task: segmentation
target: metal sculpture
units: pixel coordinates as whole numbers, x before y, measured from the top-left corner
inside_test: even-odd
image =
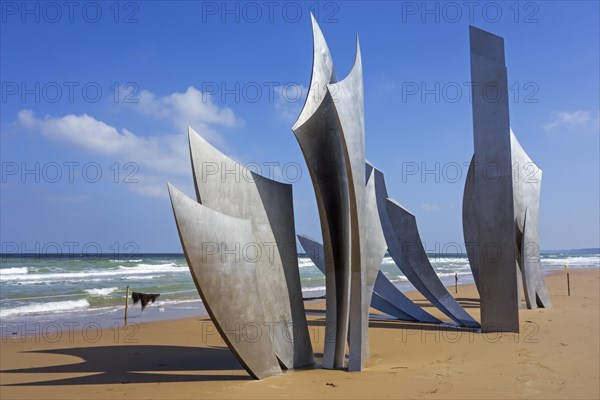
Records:
[[[507,74],[505,63],[503,38],[471,26],[470,37],[474,154],[465,188],[463,204],[463,229],[470,263],[480,294],[482,331],[519,331],[518,307],[520,302],[519,283],[522,279],[526,294],[527,307],[550,306],[550,301],[544,285],[539,258],[539,239],[537,227],[540,181],[526,182],[522,179],[515,179],[514,173],[522,173],[525,168],[536,168],[519,144],[510,128]]]
[[[415,217],[398,203],[389,198],[383,174],[380,170],[374,169],[375,188],[379,214],[382,228],[388,248],[388,252],[397,265],[407,278],[424,297],[445,314],[460,325],[468,327],[479,327],[479,323],[472,318],[458,303],[447,290],[440,280],[428,259],[419,235]]]
[[[312,18],[313,38],[313,67],[310,88],[302,112],[292,129],[299,144],[309,169],[315,192],[326,254],[326,330],[322,366],[327,369],[344,367],[345,351],[349,319],[350,273],[347,267],[350,263],[349,215],[348,183],[345,169],[343,149],[333,108],[333,104],[327,85],[336,80],[330,53],[324,38],[314,18]]]
[[[367,162],[366,167],[368,177],[367,186],[367,198],[373,206],[367,208],[378,212],[375,218],[379,223],[371,222],[366,246],[370,247],[369,238],[378,238],[375,243],[387,244],[389,254],[410,282],[435,306],[456,322],[462,326],[473,328],[479,327],[479,323],[468,314],[449,293],[435,272],[427,256],[421,241],[414,216],[396,202],[388,197],[383,174]],[[400,319],[436,323],[441,322],[421,309],[404,296],[381,272],[378,270],[371,306]],[[325,252],[320,244],[306,236],[299,235],[300,242],[318,268],[323,269],[322,262]]]
[[[291,185],[280,183],[256,174],[222,154],[190,128],[189,141],[197,203],[170,186],[169,191],[184,252],[198,290],[211,317],[225,341],[251,375],[258,379],[282,372],[276,364],[273,368],[271,356],[276,357],[284,368],[296,368],[314,364],[314,360],[302,297],[295,240]],[[256,338],[242,338],[248,328],[256,330]],[[232,329],[238,329],[236,340],[229,337]]]
[[[348,340],[349,354],[348,370],[362,370],[367,349],[368,308],[370,303],[367,279],[375,279],[377,274],[369,270],[369,266],[378,269],[376,262],[378,250],[367,251],[366,237],[368,226],[365,171],[364,104],[361,54],[357,37],[356,56],[352,70],[343,81],[336,81],[331,55],[321,31],[313,16],[312,18],[314,46],[313,53],[313,69],[309,93],[300,115],[292,129],[300,146],[308,167],[315,191],[320,218],[325,250],[326,288],[326,340],[324,348],[323,368],[340,368],[344,366],[346,344]]]
[[[463,327],[480,326],[450,295],[435,272],[425,252],[414,216],[388,196],[383,174],[365,160],[364,100],[361,53],[357,37],[354,65],[345,80],[336,80],[331,55],[319,26],[311,14],[314,49],[310,89],[302,111],[292,129],[306,160],[317,199],[324,246],[305,236],[297,236],[314,263],[326,276],[326,326],[323,368],[344,368],[347,344],[349,349],[348,371],[362,370],[368,351],[369,306],[403,320],[437,323],[441,322],[410,301],[379,271],[386,249],[407,278],[432,304]],[[197,202],[169,185],[169,192],[182,247],[200,296],[219,333],[247,371],[257,379],[279,374],[282,367],[288,369],[312,365],[314,361],[302,296],[296,249],[291,186],[258,175],[221,153],[190,128],[189,143]],[[502,37],[470,27],[475,152],[463,201],[463,226],[466,244],[477,243],[479,247],[467,246],[471,268],[481,294],[482,331],[518,331],[518,283],[522,281],[528,308],[551,306],[542,276],[539,252],[538,215],[541,172],[524,151],[509,127],[506,72]],[[536,180],[518,179],[533,168],[540,172]],[[496,97],[490,102],[490,86],[497,88]],[[494,179],[489,179],[490,165],[496,168]]]
[[[259,291],[267,321],[272,324],[273,342],[275,353],[285,368],[295,368],[313,364],[314,360],[303,303],[297,257],[293,211],[292,189],[291,185],[277,182],[256,174],[223,154],[190,128],[189,133],[189,141],[196,192],[198,202],[218,212],[250,221],[253,234],[253,242],[240,242],[238,251],[255,260]]]
[[[252,377],[259,379],[282,373],[268,335],[262,334],[268,322],[264,315],[255,266],[244,258],[223,257],[223,251],[234,248],[239,242],[251,243],[253,239],[250,221],[229,216],[213,211],[191,199],[180,191],[169,185],[169,192],[178,231],[186,259],[195,283],[204,305],[222,338],[238,360]],[[207,246],[211,246],[211,251],[207,251]]]
[[[378,271],[371,299],[371,307],[400,320],[415,322],[436,323],[441,323],[441,321],[432,316],[405,296],[381,271]],[[325,273],[324,251],[323,245],[316,240],[306,235],[298,235],[299,240],[306,253],[311,260],[324,275]]]
[[[368,346],[367,334],[368,324],[368,310],[370,303],[367,290],[368,263],[367,244],[367,214],[366,203],[364,102],[362,64],[359,41],[357,35],[356,44],[356,55],[353,67],[348,76],[341,81],[327,85],[332,98],[341,136],[345,168],[348,185],[350,236],[350,298],[349,311],[350,315],[348,336],[349,354],[348,371],[358,371],[362,369]],[[381,259],[374,270],[378,271]],[[378,257],[375,253],[370,257]],[[385,252],[381,252],[382,259]]]
[[[514,208],[515,216],[516,238],[517,287],[522,286],[527,308],[532,309],[539,307],[551,308],[552,304],[545,285],[541,268],[538,223],[538,216],[542,171],[527,155],[511,129],[510,132],[513,181]],[[479,291],[479,266],[475,251],[477,240],[475,205],[475,187],[472,179],[474,172],[473,160],[471,161],[463,199],[463,228],[470,264],[474,279]],[[521,289],[517,293],[519,304]]]
[[[538,221],[542,171],[529,157],[522,147],[511,129],[511,153],[513,165],[513,188],[517,249],[517,263],[520,269],[527,308],[532,309],[538,307],[548,308],[552,306],[545,284],[541,267]]]
[[[366,176],[366,222],[367,272],[366,281],[367,299],[371,299],[369,304],[374,308],[402,320],[432,323],[440,323],[440,321],[415,304],[394,286],[379,269],[387,248],[378,212],[374,168],[370,163],[366,162],[365,168]],[[300,243],[315,265],[325,274],[325,252],[322,245],[315,240],[305,235],[298,235]]]
[[[508,101],[508,92],[501,88],[507,88],[507,74],[505,65],[503,39],[484,31],[470,26],[471,75],[474,140],[475,144],[473,178],[475,202],[475,221],[477,241],[476,256],[479,269],[479,279],[482,327],[482,331],[509,331],[518,332],[517,276],[515,262],[516,240],[515,236],[510,143],[510,131]],[[482,88],[499,88],[496,96],[492,99]]]

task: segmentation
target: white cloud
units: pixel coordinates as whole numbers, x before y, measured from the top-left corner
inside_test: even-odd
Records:
[[[133,109],[143,114],[168,120],[180,131],[186,131],[189,125],[198,132],[203,132],[203,136],[208,140],[221,141],[220,136],[208,125],[220,125],[226,127],[234,127],[242,125],[242,121],[236,117],[231,109],[214,104],[210,95],[203,93],[190,85],[184,93],[175,92],[169,95],[160,97],[146,90],[140,91],[139,102],[131,104]]]
[[[126,129],[119,130],[86,114],[80,115],[71,114],[57,118],[49,116],[42,118],[37,118],[31,110],[20,110],[17,117],[17,125],[38,132],[52,140],[67,143],[98,154],[116,157],[124,161],[134,162],[145,169],[160,173],[175,174],[183,174],[188,172],[190,166],[184,161],[189,158],[186,136],[182,134],[147,137],[138,136]]]
[[[147,91],[141,91],[139,101],[131,109],[141,113],[170,121],[178,133],[173,134],[149,136],[137,135],[125,128],[118,129],[87,114],[76,115],[70,114],[59,117],[48,116],[38,118],[32,110],[23,109],[18,112],[16,126],[41,134],[51,140],[71,145],[93,153],[114,158],[123,162],[134,162],[139,166],[138,183],[127,185],[131,190],[140,194],[153,197],[163,197],[167,194],[165,183],[169,180],[178,183],[185,176],[187,182],[191,173],[187,135],[187,126],[191,126],[206,139],[215,142],[222,142],[221,138],[211,126],[218,125],[229,128],[242,124],[231,109],[215,105],[211,99],[193,87],[189,87],[185,92],[159,97]]]
[[[591,115],[589,111],[581,111],[567,112],[559,112],[555,113],[554,120],[544,126],[545,131],[549,131],[559,127],[566,128],[574,128],[586,126],[591,120]]]

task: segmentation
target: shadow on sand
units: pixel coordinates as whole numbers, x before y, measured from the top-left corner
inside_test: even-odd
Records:
[[[480,328],[474,328],[462,327],[451,321],[441,324],[417,322],[400,320],[386,315],[370,314],[369,325],[370,328],[388,328],[397,329],[433,331],[445,331],[454,332],[458,331],[473,332],[478,332]],[[308,320],[308,326],[326,326],[325,315],[325,310],[319,309],[312,309],[306,308],[307,315],[321,317],[317,319]],[[476,298],[455,298],[463,308],[480,308],[480,301]],[[413,300],[413,302],[422,308],[436,308],[426,300]]]
[[[120,345],[92,347],[56,349],[30,352],[25,353],[51,354],[72,356],[84,360],[69,364],[41,367],[4,370],[0,372],[5,373],[33,374],[40,373],[69,373],[73,374],[94,373],[94,375],[83,376],[16,384],[6,384],[0,386],[40,386],[145,383],[170,382],[188,382],[230,380],[252,380],[245,372],[241,375],[213,373],[218,371],[244,370],[228,348],[220,347],[152,346],[142,345]],[[197,373],[203,371],[212,371],[207,374]]]

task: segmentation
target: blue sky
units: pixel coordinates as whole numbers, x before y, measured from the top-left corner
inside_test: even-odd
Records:
[[[309,11],[314,11],[330,47],[339,79],[351,69],[355,50],[355,34],[359,34],[364,68],[367,158],[385,173],[390,194],[416,215],[423,241],[430,252],[462,243],[461,206],[466,170],[473,151],[469,77],[469,23],[504,37],[511,95],[511,125],[524,148],[543,171],[540,229],[543,250],[600,246],[599,189],[599,74],[599,2],[309,2],[121,2],[79,2],[71,10],[62,3],[1,1],[0,34],[1,110],[0,114],[2,177],[0,236],[4,251],[23,250],[129,252],[181,252],[166,187],[167,180],[192,196],[193,191],[186,135],[188,124],[232,158],[259,166],[264,175],[293,182],[297,232],[321,237],[311,181],[291,128],[302,106],[311,74],[312,40]]]

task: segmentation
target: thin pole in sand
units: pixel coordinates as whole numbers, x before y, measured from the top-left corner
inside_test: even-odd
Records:
[[[569,272],[566,273],[567,277],[567,284],[568,292],[568,296],[570,296],[570,279]],[[564,269],[568,271],[568,265],[566,264],[564,264]]]
[[[124,328],[128,327],[127,326],[128,320],[128,300],[129,294],[128,296],[129,290],[129,286],[127,286],[126,290],[125,303],[125,307],[124,324]]]
[[[455,273],[455,293],[458,293],[458,287],[457,289],[458,279],[458,275],[459,274]]]

